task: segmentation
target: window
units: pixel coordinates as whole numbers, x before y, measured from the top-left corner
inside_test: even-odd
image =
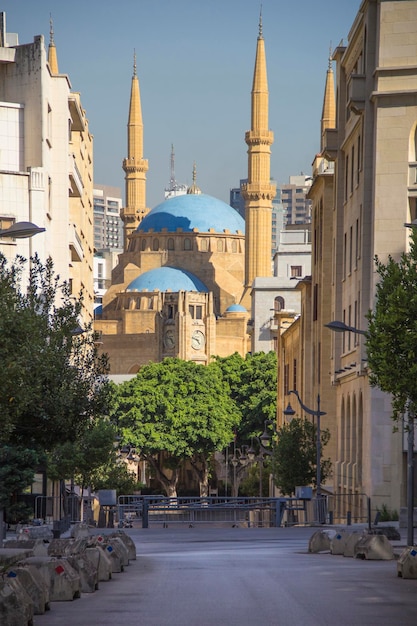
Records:
[[[155,238],[153,241],[153,251],[158,251],[159,249],[159,239]]]
[[[293,389],[296,390],[297,390],[297,361],[295,358],[293,361]]]
[[[296,265],[298,266],[291,266],[290,275],[292,277],[301,277],[302,275],[302,266]]]
[[[197,305],[196,308],[196,319],[202,319],[202,305]]]
[[[223,252],[223,240],[219,239],[218,241],[217,239],[217,251],[219,252]]]
[[[207,239],[203,239],[202,238],[200,247],[201,251],[208,251],[208,241]]]
[[[184,241],[184,250],[188,250],[187,251],[192,249],[191,246],[191,240],[189,238],[185,238]]]
[[[174,243],[174,239],[172,238],[168,238],[167,245],[168,250],[174,250],[175,248]]]
[[[143,239],[141,245],[142,252],[143,251],[145,251],[146,247],[146,239]]]
[[[283,297],[280,296],[276,296],[274,300],[274,310],[276,311],[280,311],[284,309],[285,309],[285,302]]]

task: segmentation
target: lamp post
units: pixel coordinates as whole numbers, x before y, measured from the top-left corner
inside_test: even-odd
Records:
[[[263,464],[266,456],[272,456],[272,451],[268,449],[271,441],[271,437],[267,430],[267,426],[274,423],[270,420],[264,420],[264,432],[258,437],[253,437],[251,441],[251,445],[247,452],[249,463],[258,462],[259,468],[259,497],[263,498]],[[257,440],[259,447],[259,451],[258,456],[253,446],[253,439]]]
[[[317,431],[316,446],[316,492],[318,499],[321,494],[321,422],[321,417],[327,413],[320,410],[320,394],[317,395],[317,409],[315,410],[309,408],[303,403],[297,390],[290,390],[287,394],[294,394],[304,412],[316,418],[316,427]],[[287,407],[284,411],[284,415],[292,416],[296,413],[289,402]]]
[[[45,231],[46,229],[42,227],[39,227],[35,224],[31,222],[25,221],[20,222],[16,222],[9,227],[10,228],[0,230],[0,238],[12,238],[14,239],[29,238],[37,234]]]
[[[230,462],[233,468],[233,496],[236,497],[238,496],[237,478],[237,470],[238,466],[246,466],[249,460],[247,454],[249,446],[245,445],[242,445],[241,448],[236,447],[236,440],[234,443],[234,450],[232,458],[231,457]]]

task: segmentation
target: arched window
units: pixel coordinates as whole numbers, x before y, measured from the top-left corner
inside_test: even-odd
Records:
[[[274,300],[274,310],[276,311],[280,311],[284,309],[285,309],[285,301],[283,297],[279,296],[276,296]]]
[[[222,239],[218,239],[217,242],[217,251],[219,252],[223,252],[223,241]]]
[[[191,240],[189,238],[185,238],[184,241],[184,250],[191,250]]]
[[[231,249],[232,247],[232,253],[236,253],[237,251],[237,242],[236,240],[232,240],[232,244]]]
[[[208,239],[205,238],[201,240],[201,242],[200,247],[201,251],[208,251]]]
[[[143,252],[146,248],[146,239],[143,239],[142,241],[141,248]]]
[[[158,251],[159,249],[159,239],[155,238],[154,240],[153,238],[153,251]]]
[[[167,249],[169,250],[173,250],[175,249],[174,240],[173,238],[168,238],[167,245]]]

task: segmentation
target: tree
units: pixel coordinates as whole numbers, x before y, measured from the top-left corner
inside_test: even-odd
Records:
[[[181,466],[188,461],[199,479],[201,496],[207,494],[210,456],[216,451],[223,449],[233,438],[233,430],[238,424],[239,414],[229,395],[229,389],[224,383],[219,368],[214,364],[205,366],[175,358],[166,358],[160,363],[152,363],[141,368],[135,378],[116,387],[112,417],[117,423],[122,435],[122,442],[132,444],[140,451],[142,457],[148,462],[169,497],[175,496]]]
[[[379,276],[379,281],[376,286],[375,310],[369,312],[367,316],[369,323],[366,339],[367,356],[370,369],[370,383],[391,394],[392,400],[393,420],[398,420],[407,409],[415,417],[417,409],[417,245],[417,234],[415,229],[412,230],[410,252],[402,254],[398,263],[390,256],[385,265],[376,257],[376,269]]]
[[[259,450],[256,438],[264,431],[265,425],[273,437],[273,430],[272,426],[276,419],[277,391],[277,362],[276,353],[272,351],[268,353],[261,352],[247,355],[243,359],[237,352],[227,357],[217,357],[215,362],[222,372],[224,379],[230,387],[230,394],[241,416],[239,427],[235,434],[235,443],[238,448],[251,444],[257,454]],[[236,467],[229,468],[235,496],[239,489],[239,485],[248,473],[248,466],[239,463]]]
[[[237,443],[248,443],[251,437],[257,436],[263,432],[265,421],[275,422],[276,418],[277,392],[277,360],[275,352],[266,353],[262,352],[246,355],[245,360],[237,353],[227,357],[216,357],[216,362],[223,374],[224,379],[230,387],[230,394],[241,414]]]
[[[19,258],[9,268],[4,257],[0,255],[0,381],[0,441],[35,448],[49,449],[58,443],[75,440],[84,434],[90,419],[104,412],[107,400],[105,375],[108,370],[107,357],[98,355],[95,337],[89,326],[83,334],[74,337],[73,331],[79,324],[83,298],[73,299],[68,284],[62,283],[54,273],[51,258],[43,265],[36,255],[31,261],[29,284],[24,291],[21,286],[21,275],[25,261]]]
[[[297,486],[316,484],[317,438],[317,432],[316,425],[306,419],[293,418],[291,422],[280,427],[277,432],[277,442],[272,451],[271,467],[274,483],[281,491],[283,495],[293,495]],[[331,474],[331,459],[323,459],[323,449],[330,439],[330,432],[326,429],[321,429],[321,477],[324,482]]]
[[[35,469],[41,463],[41,457],[36,451],[18,446],[1,445],[0,448],[0,509],[6,511],[6,521],[14,522],[13,516],[20,510],[23,511],[19,506],[16,496],[12,502],[12,495],[21,492],[33,482]]]
[[[52,450],[55,446],[82,439],[94,419],[105,411],[107,401],[106,374],[108,370],[107,357],[98,355],[95,336],[89,325],[81,335],[74,336],[82,312],[83,294],[76,298],[72,296],[69,284],[60,281],[59,276],[55,275],[51,258],[43,265],[37,256],[30,259],[28,285],[22,286],[22,274],[26,261],[19,256],[10,266],[4,257],[0,254],[0,445],[33,451],[37,454]],[[16,455],[15,471],[19,471]],[[33,471],[37,467],[34,456]]]

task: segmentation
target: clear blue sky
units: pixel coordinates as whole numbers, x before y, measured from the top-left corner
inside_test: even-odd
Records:
[[[31,42],[35,35],[43,34],[49,44],[49,18],[52,13],[60,73],[68,74],[74,91],[79,91],[94,138],[94,178],[96,183],[119,186],[124,197],[124,175],[121,165],[127,151],[126,130],[134,52],[136,48],[144,125],[144,155],[149,161],[147,180],[147,203],[151,208],[162,201],[164,188],[169,184],[171,142],[176,150],[175,172],[178,183],[191,183],[193,161],[197,166],[197,181],[202,191],[229,202],[229,188],[237,186],[248,170],[244,132],[250,128],[250,95],[257,39],[260,4],[259,0],[119,0],[115,2],[94,0],[0,0],[0,9],[6,12],[7,31],[19,33],[19,44]],[[330,43],[334,48],[347,37],[362,0],[262,0],[263,30],[266,48],[270,97],[269,124],[276,137],[272,147],[271,174],[278,183],[288,182],[289,175],[311,172],[311,164],[320,144],[320,120]]]

